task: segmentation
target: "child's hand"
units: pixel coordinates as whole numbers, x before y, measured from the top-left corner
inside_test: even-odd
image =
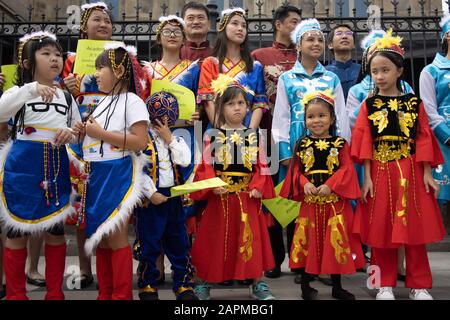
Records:
[[[329,186],[325,184],[322,185],[317,188],[318,194],[318,195],[323,196],[329,196],[331,194],[331,190]]]
[[[316,195],[318,193],[318,189],[312,183],[308,182],[309,183],[306,183],[304,187],[304,191],[305,195],[309,196],[310,195]]]
[[[186,121],[186,124],[191,125],[193,125],[195,121],[199,121],[200,119],[200,112],[197,111],[192,114],[191,119]]]
[[[73,136],[72,130],[68,128],[63,128],[65,129],[58,129],[58,130],[55,137],[54,143],[56,146],[60,146],[68,143],[72,140]]]
[[[226,188],[222,187],[216,187],[218,188],[214,188],[213,191],[214,194],[219,195],[224,194],[228,192]]]
[[[85,124],[81,122],[77,122],[72,128],[74,134],[79,136],[81,138],[79,139],[84,139],[85,135],[86,135],[86,131]]]
[[[86,121],[85,128],[86,134],[91,137],[97,139],[102,140],[103,135],[104,137],[105,130],[101,127],[100,126],[93,117],[91,117]]]
[[[434,194],[435,198],[437,198],[439,194],[440,188],[438,184],[434,179],[431,173],[431,167],[425,165],[424,168],[424,175],[423,179],[425,187],[427,193],[429,193],[430,189],[430,186],[433,190],[434,188]]]
[[[368,193],[370,193],[370,197],[373,198],[374,194],[373,189],[373,183],[371,178],[366,176],[364,179],[364,183],[362,188],[361,191],[361,198],[363,203],[367,203],[367,199],[366,198]]]
[[[56,86],[51,87],[49,86],[43,85],[38,83],[37,86],[36,90],[37,94],[41,97],[44,103],[51,103],[55,95],[58,99],[59,96],[58,95]]]
[[[257,190],[256,189],[252,189],[250,192],[249,196],[251,197],[249,198],[258,198],[258,199],[262,197],[262,193],[261,193]]]
[[[66,87],[71,93],[75,90],[77,81],[76,77],[71,72],[67,77],[63,79],[64,83]]]
[[[153,205],[159,205],[168,201],[169,198],[158,192],[156,192],[151,196],[150,200]]]
[[[172,142],[173,138],[173,136],[168,125],[168,120],[166,119],[164,119],[164,124],[162,123],[157,119],[155,120],[156,124],[154,124],[154,129],[161,137],[165,142],[168,145]]]

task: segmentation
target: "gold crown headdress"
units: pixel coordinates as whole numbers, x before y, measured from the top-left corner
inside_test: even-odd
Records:
[[[371,55],[376,52],[380,52],[384,51],[393,52],[398,54],[403,57],[404,57],[405,53],[401,45],[402,38],[399,36],[394,37],[392,34],[394,30],[390,29],[389,29],[385,35],[383,37],[375,39],[375,43],[370,46],[369,53]]]
[[[331,89],[329,89],[322,91],[316,91],[305,93],[302,99],[302,104],[304,107],[313,100],[317,98],[322,100],[328,103],[334,107],[334,97],[333,92]]]

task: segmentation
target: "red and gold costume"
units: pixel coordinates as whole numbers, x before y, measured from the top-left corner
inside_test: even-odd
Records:
[[[350,155],[350,149],[346,141],[342,137],[316,138],[306,136],[297,142],[294,156],[280,194],[283,197],[302,202],[301,208],[297,220],[290,257],[290,268],[305,268],[306,273],[315,274],[349,274],[354,272],[365,265],[364,258],[358,237],[351,233],[353,221],[352,207],[349,200],[359,198],[360,192],[357,177]],[[326,184],[331,190],[331,194],[327,196],[313,195],[304,195],[304,185],[310,183],[317,187]]]
[[[381,267],[381,286],[395,287],[397,275],[397,247],[406,246],[406,287],[419,289],[432,288],[431,274],[425,247],[425,244],[442,240],[445,233],[438,204],[431,191],[427,193],[423,182],[424,170],[424,163],[428,163],[433,167],[443,163],[443,157],[436,139],[429,125],[422,101],[412,93],[398,97],[374,96],[365,100],[361,107],[353,133],[351,155],[357,161],[370,160],[374,197],[367,196],[368,203],[358,205],[354,225],[354,231],[360,234],[363,242],[372,247],[372,264]]]
[[[195,181],[219,177],[228,184],[228,194],[216,195],[212,189],[192,193],[190,197],[196,200],[207,200],[208,204],[203,214],[192,249],[192,260],[197,270],[197,275],[202,279],[208,282],[220,282],[231,279],[241,280],[262,277],[264,271],[269,270],[274,267],[274,263],[266,221],[262,209],[261,199],[250,197],[249,192],[254,189],[261,193],[263,199],[275,198],[275,193],[270,174],[266,164],[260,155],[259,139],[256,131],[250,129],[242,130],[219,130],[217,137],[211,139],[211,143],[207,143],[203,159],[196,172]]]
[[[188,60],[194,61],[198,60],[199,65],[201,66],[201,64],[207,57],[211,56],[212,50],[209,41],[206,40],[206,41],[199,44],[195,43],[197,42],[186,41],[182,48],[181,47],[180,58],[183,60],[187,59]]]

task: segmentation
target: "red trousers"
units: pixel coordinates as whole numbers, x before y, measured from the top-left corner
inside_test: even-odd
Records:
[[[425,245],[405,245],[406,273],[406,278],[405,287],[413,289],[428,289],[432,288],[432,276]],[[379,266],[381,273],[381,287],[396,287],[397,279],[397,249],[371,248],[371,265],[375,265]]]

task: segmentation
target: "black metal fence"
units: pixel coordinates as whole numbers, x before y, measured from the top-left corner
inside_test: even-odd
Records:
[[[406,78],[414,88],[418,90],[418,77],[423,67],[432,61],[436,53],[441,50],[439,21],[442,13],[441,8],[435,8],[430,11],[427,6],[428,2],[423,0],[411,1],[411,5],[416,5],[419,9],[420,15],[412,14],[413,10],[410,6],[405,12],[399,12],[399,1],[391,1],[394,11],[386,15],[381,7],[379,12],[380,16],[379,23],[384,30],[391,28],[404,39],[403,43],[406,53]],[[31,21],[34,8],[30,5],[28,9],[29,20],[25,22],[19,20],[17,16],[14,22],[7,22],[5,12],[0,18],[0,65],[14,62],[18,39],[26,33],[41,30],[46,30],[56,33],[64,49],[68,51],[75,51],[78,38],[79,31],[70,29],[67,24],[67,17],[60,14],[62,8],[55,6],[55,21],[48,21],[44,15],[40,21]],[[149,11],[145,20],[140,6],[135,6],[135,18],[131,21],[124,11],[120,18],[116,17],[113,28],[113,38],[135,45],[138,49],[140,59],[148,60],[156,58],[158,53],[154,45],[155,33],[158,21]],[[323,31],[327,36],[334,25],[344,23],[350,25],[355,33],[358,42],[354,58],[359,61],[361,54],[359,42],[368,32],[371,26],[369,17],[357,17],[356,8],[352,8],[352,16],[343,16],[343,9],[344,1],[335,1],[337,8],[335,15],[331,16],[329,8],[317,18],[321,23]],[[257,13],[248,18],[250,42],[251,49],[270,46],[273,39],[272,19],[264,16],[262,10],[264,2],[259,0],[255,5],[257,6]],[[218,18],[217,5],[212,1],[208,1],[211,18],[211,36],[213,40],[216,30],[215,22]],[[312,16],[316,16],[316,10],[317,2],[313,0],[308,3],[312,8]],[[168,6],[163,2],[160,9],[164,15],[174,12],[167,12]],[[331,57],[330,52],[324,53],[323,62],[327,64]],[[364,1],[367,8],[375,1]]]

